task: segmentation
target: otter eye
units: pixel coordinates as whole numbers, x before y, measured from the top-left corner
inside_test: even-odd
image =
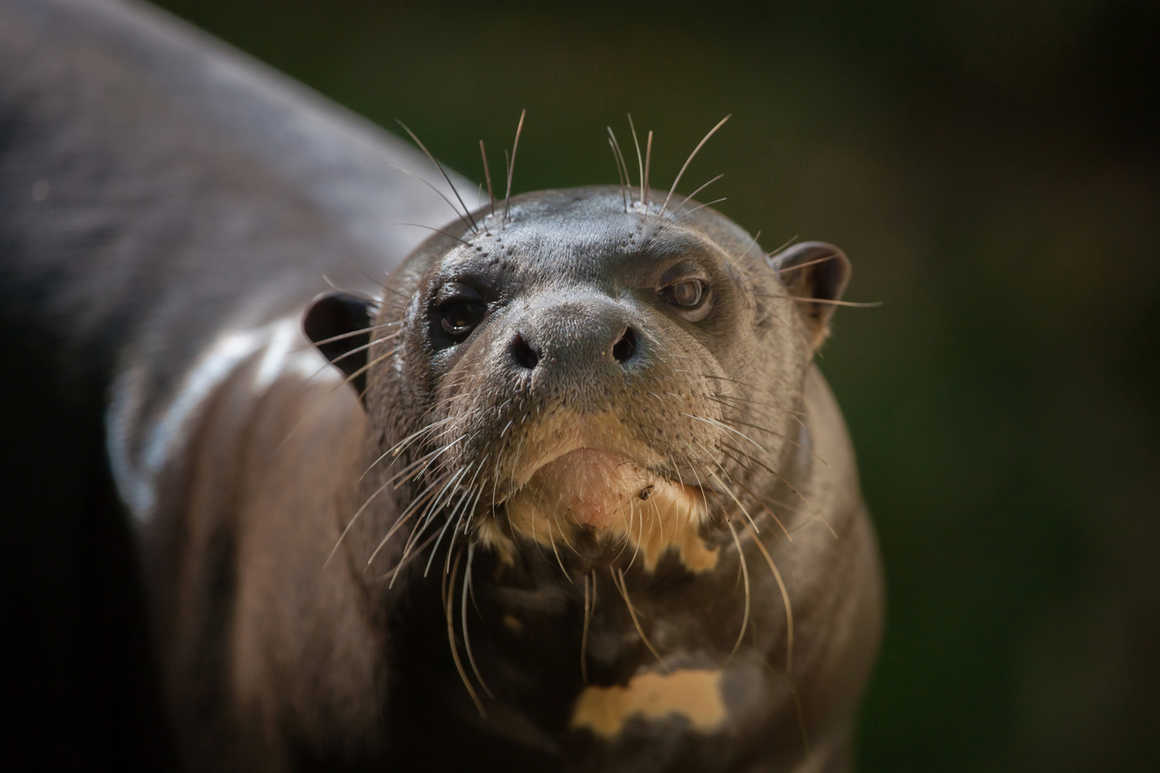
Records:
[[[701,305],[707,294],[707,287],[705,282],[699,279],[685,279],[665,287],[663,292],[670,303],[685,309],[694,309]]]
[[[685,317],[691,321],[698,321],[706,316],[708,312],[708,306],[706,302],[709,296],[709,285],[705,280],[694,277],[688,277],[676,281],[661,288],[660,294],[668,303],[678,308]]]
[[[435,315],[438,319],[440,328],[454,343],[462,342],[482,320],[487,310],[487,305],[474,289],[466,285],[452,282],[439,289],[434,306]]]

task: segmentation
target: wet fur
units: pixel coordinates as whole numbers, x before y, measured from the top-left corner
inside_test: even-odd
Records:
[[[372,191],[403,189],[362,144],[339,166],[285,169],[264,134],[247,139],[226,110],[196,131],[171,107],[198,94],[228,94],[249,124],[282,126],[285,106],[256,89],[232,92],[214,81],[216,50],[148,16],[54,0],[6,7],[1,52],[9,74],[2,95],[2,231],[10,272],[4,284],[7,361],[20,363],[22,434],[51,440],[32,445],[26,466],[5,468],[5,483],[54,493],[63,477],[83,492],[48,507],[50,525],[33,545],[59,543],[58,522],[85,540],[87,522],[104,535],[75,582],[106,577],[123,627],[94,639],[75,673],[114,668],[123,675],[94,696],[73,688],[43,705],[43,727],[75,732],[78,753],[146,768],[233,769],[445,769],[483,758],[504,760],[512,769],[733,769],[837,766],[845,757],[854,708],[877,644],[880,608],[876,555],[842,421],[828,390],[808,361],[826,328],[825,298],[810,306],[814,286],[769,263],[749,235],[693,200],[648,187],[652,134],[632,140],[638,163],[635,184],[613,135],[620,187],[508,197],[515,167],[507,163],[504,201],[461,213],[383,285],[379,326],[360,333],[365,365],[366,395],[314,378],[288,374],[257,394],[261,362],[245,361],[212,390],[156,480],[145,523],[109,466],[107,436],[120,437],[129,459],[145,458],[143,432],[223,325],[257,326],[305,306],[325,273],[361,290],[420,238],[366,230],[381,219]],[[499,246],[500,220],[519,255],[502,258],[514,269],[548,244],[518,241],[521,223],[547,222],[586,200],[623,228],[618,249],[680,252],[682,228],[734,261],[720,285],[758,288],[743,304],[748,326],[762,337],[785,335],[781,367],[756,383],[710,366],[691,375],[672,362],[652,395],[625,392],[639,429],[672,421],[681,437],[709,437],[662,453],[690,485],[715,487],[694,536],[727,558],[709,574],[690,573],[675,552],[640,556],[650,511],[644,499],[636,521],[610,543],[550,521],[546,538],[481,529],[535,437],[472,420],[507,396],[470,384],[470,371],[423,372],[415,336],[397,338],[430,262],[457,244]],[[577,696],[588,685],[628,685],[637,675],[720,668],[729,732],[694,733],[681,721],[630,720],[612,742],[572,725]],[[610,412],[609,396],[563,390],[572,410]],[[515,404],[503,422],[538,422],[535,405]],[[362,190],[359,212],[328,178]],[[438,221],[450,215],[418,207],[400,219]],[[330,148],[333,136],[308,131],[296,140]],[[125,414],[108,409],[128,391],[140,397]],[[690,416],[673,416],[671,399],[695,402]],[[55,730],[45,748],[73,758]],[[186,81],[158,82],[155,72],[193,73]],[[103,632],[109,618],[92,614],[84,630]],[[558,246],[577,245],[563,218]],[[59,439],[68,437],[70,453],[62,470]],[[108,695],[132,717],[106,711]],[[415,159],[391,145],[389,157]]]

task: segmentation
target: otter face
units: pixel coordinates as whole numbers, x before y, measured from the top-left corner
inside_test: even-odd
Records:
[[[408,532],[407,549],[433,536],[433,551],[461,534],[511,563],[521,540],[549,547],[563,569],[640,563],[651,572],[670,553],[692,572],[710,568],[734,516],[755,526],[784,456],[796,437],[802,377],[829,315],[826,306],[813,318],[801,302],[841,291],[844,257],[828,245],[799,245],[792,260],[767,258],[748,235],[712,210],[663,212],[626,203],[617,187],[542,192],[517,198],[506,215],[477,212],[478,227],[440,231],[412,255],[390,281],[373,330],[388,332],[350,339],[363,353],[345,366],[356,379],[367,378],[367,410],[384,421],[369,480],[401,490],[404,512],[390,533]],[[307,318],[330,320],[310,332],[330,356],[344,348],[325,334],[357,327],[351,303],[330,298]],[[792,286],[782,279],[797,268]]]
[[[626,544],[648,544],[644,535],[667,527],[671,536],[709,520],[708,498],[721,488],[712,462],[721,455],[723,405],[713,400],[743,339],[730,332],[746,323],[750,305],[732,278],[726,255],[715,245],[673,225],[659,227],[625,211],[618,196],[564,195],[516,206],[503,232],[483,219],[488,231],[428,262],[409,314],[410,345],[421,349],[424,373],[413,374],[431,387],[426,400],[436,410],[432,420],[448,420],[440,439],[460,439],[448,451],[448,467],[462,471],[465,484],[478,487],[481,506],[468,515],[496,547],[508,532],[558,549],[572,543],[586,562],[607,562]],[[656,551],[645,556],[646,563],[656,564]]]

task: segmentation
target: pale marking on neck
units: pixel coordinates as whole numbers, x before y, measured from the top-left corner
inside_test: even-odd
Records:
[[[708,735],[721,729],[728,715],[722,691],[722,671],[706,669],[679,669],[666,674],[650,672],[637,674],[624,686],[589,686],[581,692],[574,706],[570,726],[575,729],[587,729],[603,739],[612,740],[619,736],[627,722],[635,716],[654,723],[676,717],[686,720],[694,731]]]

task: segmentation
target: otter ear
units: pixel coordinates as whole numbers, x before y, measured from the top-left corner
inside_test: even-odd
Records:
[[[840,249],[833,245],[821,242],[806,242],[793,245],[771,257],[771,262],[803,317],[810,332],[812,347],[816,350],[829,334],[829,321],[835,307],[830,301],[839,300],[849,280],[851,269],[850,261]]]
[[[365,367],[368,359],[367,347],[369,343],[374,301],[364,296],[338,291],[320,295],[312,302],[303,319],[304,331],[325,358],[344,372],[359,395],[363,395],[366,385]]]

